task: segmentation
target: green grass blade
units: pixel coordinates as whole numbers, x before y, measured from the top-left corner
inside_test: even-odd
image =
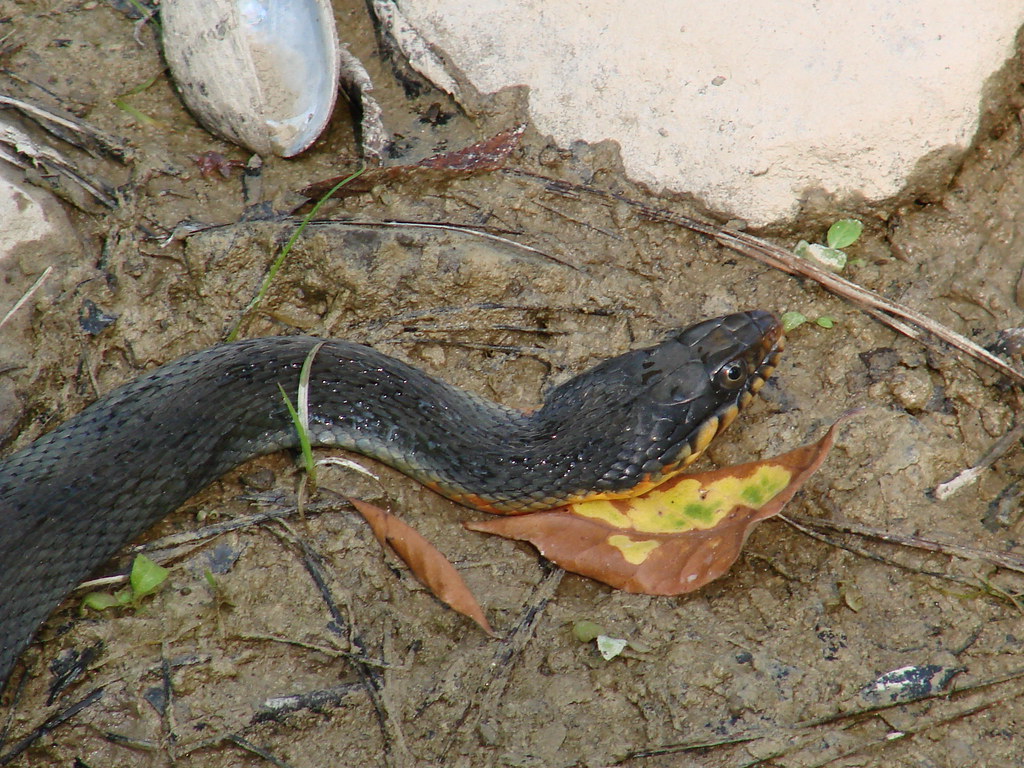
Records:
[[[358,170],[339,182],[320,198],[305,217],[277,256],[267,273],[258,292],[242,311],[240,316],[225,339],[230,342],[235,340],[244,321],[262,302],[270,288],[273,281],[298,238],[323,205],[333,196],[335,192],[353,181],[366,171],[366,166],[364,162]]]
[[[297,393],[297,414],[304,430],[308,433],[309,418],[308,403],[309,382],[312,363],[316,355],[325,343],[324,341],[320,341],[311,348],[304,361],[300,373],[300,378]]]
[[[298,436],[303,459],[303,464],[307,475],[314,484],[316,483],[316,468],[312,453],[312,448],[307,428],[303,423],[296,408],[293,404],[282,386],[278,384],[282,397]]]

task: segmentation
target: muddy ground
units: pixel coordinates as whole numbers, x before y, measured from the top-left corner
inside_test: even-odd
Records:
[[[628,208],[555,194],[531,177],[499,171],[454,180],[402,179],[324,208],[323,219],[437,222],[486,227],[514,244],[454,231],[328,223],[312,226],[286,262],[262,308],[243,327],[243,336],[306,332],[363,341],[491,398],[519,407],[535,407],[545,389],[599,360],[707,316],[753,307],[835,317],[835,328],[796,328],[774,382],[708,454],[704,467],[778,453],[816,438],[842,411],[864,405],[865,414],[845,428],[831,458],[786,511],[793,516],[848,522],[913,538],[909,547],[835,531],[815,538],[778,519],[761,524],[730,574],[694,595],[675,599],[627,595],[550,567],[530,547],[465,531],[458,522],[479,517],[379,465],[380,484],[340,471],[302,515],[294,514],[298,473],[290,456],[268,456],[229,475],[156,527],[147,541],[268,512],[291,512],[283,520],[254,523],[176,549],[169,584],[137,613],[81,614],[79,596],[66,600],[25,655],[0,705],[3,756],[48,719],[84,701],[11,760],[14,766],[593,766],[1022,766],[1024,643],[1020,574],[976,557],[924,551],[921,540],[1020,553],[1023,456],[1018,445],[953,498],[936,502],[929,491],[979,459],[1018,419],[1019,399],[999,376],[899,336],[815,285],[794,280],[678,228],[642,220]],[[21,446],[138,372],[221,340],[255,292],[296,219],[236,223],[258,202],[264,215],[284,209],[305,184],[348,172],[358,164],[353,125],[342,103],[327,134],[300,160],[267,159],[257,186],[246,193],[238,167],[226,178],[201,176],[193,157],[214,149],[243,164],[249,155],[212,137],[182,108],[163,69],[151,24],[140,28],[127,12],[104,3],[49,0],[0,5],[4,90],[44,104],[60,103],[97,127],[126,138],[136,155],[124,166],[63,150],[121,188],[116,209],[88,214],[66,205],[73,233],[62,251],[27,248],[3,261],[2,315],[49,264],[55,268],[43,288],[0,332],[0,434],[5,452]],[[992,94],[978,143],[944,184],[887,206],[860,210],[810,196],[806,216],[790,228],[765,234],[781,244],[821,239],[825,221],[853,214],[867,222],[848,276],[987,345],[999,329],[1023,324],[1024,204],[1020,75],[1011,71]],[[523,94],[503,94],[470,118],[429,87],[411,95],[380,55],[363,5],[339,3],[338,26],[375,80],[399,161],[408,162],[487,137],[522,120]],[[494,641],[433,599],[375,540],[338,493],[386,503],[433,541],[460,567],[504,641]],[[508,167],[608,190],[689,213],[684,200],[657,201],[622,178],[613,146],[556,148],[530,128]],[[631,646],[611,662],[572,635],[577,620],[595,621]],[[82,675],[48,701],[55,665],[100,643],[104,647]],[[927,685],[864,692],[880,675],[907,667]],[[182,220],[218,227],[167,242]],[[155,76],[150,86],[124,98],[147,122],[114,104],[115,100]],[[323,591],[311,579],[312,562],[325,573]]]

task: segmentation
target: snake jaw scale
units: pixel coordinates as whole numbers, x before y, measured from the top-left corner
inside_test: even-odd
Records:
[[[701,425],[697,434],[692,443],[692,452],[697,455],[702,454],[717,434],[718,434],[720,421],[719,416],[712,416]]]
[[[720,432],[727,428],[736,418],[739,413],[741,407],[737,404],[732,404],[720,415],[720,424],[718,430]]]

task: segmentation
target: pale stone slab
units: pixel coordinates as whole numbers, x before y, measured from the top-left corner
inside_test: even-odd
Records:
[[[48,193],[21,181],[22,172],[0,161],[0,262],[25,246],[54,237],[63,237],[67,230],[67,220],[59,206]]]
[[[52,294],[60,280],[54,273],[48,285],[38,284],[38,291],[25,300],[26,294],[52,265],[57,273],[61,267],[81,258],[79,244],[68,220],[58,201],[46,192],[23,182],[23,172],[0,161],[0,322],[0,368],[16,370],[28,366],[35,352],[30,328],[35,316],[34,308],[42,296]],[[23,412],[23,405],[17,396],[13,377],[1,376],[0,381],[0,435],[8,433]]]
[[[563,146],[575,141],[618,140],[628,174],[652,187],[694,193],[713,209],[760,224],[792,216],[808,188],[881,200],[898,192],[920,158],[939,151],[968,146],[977,128],[981,95],[986,79],[1014,53],[1014,35],[1024,22],[1024,4],[1002,0],[928,0],[835,2],[652,0],[637,4],[606,0],[405,0],[400,4],[412,24],[450,57],[480,91],[492,92],[517,83],[530,86],[530,107],[536,126]]]

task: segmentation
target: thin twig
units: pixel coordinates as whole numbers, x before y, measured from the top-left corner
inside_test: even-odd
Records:
[[[398,220],[324,219],[312,222],[313,225],[327,224],[384,228],[418,228],[448,231],[474,236],[500,243],[535,255],[578,272],[585,272],[581,268],[539,249],[497,234],[480,227],[445,223]]]
[[[855,545],[843,542],[799,523],[785,515],[780,515],[776,517],[810,537],[834,547],[840,548],[870,560],[891,566],[897,567],[916,574],[942,579],[975,588],[979,588],[979,584],[967,578],[941,572],[924,570],[881,555]]]
[[[821,735],[817,730],[824,726],[839,726],[850,721],[857,722],[891,709],[904,709],[912,704],[938,700],[954,699],[1024,678],[1024,667],[1003,674],[949,690],[935,690],[910,702],[905,701],[887,702],[869,706],[835,711],[826,715],[791,724],[776,724],[742,730],[714,741],[699,741],[665,744],[631,751],[615,762],[619,766],[638,758],[654,757],[719,747],[727,747],[761,740],[777,739],[788,735],[789,743],[785,748],[774,751],[770,754],[742,764],[743,768],[759,765],[783,755],[792,754],[812,743],[820,741]],[[989,703],[1012,700],[1016,697],[1000,692],[999,696],[992,699]],[[972,706],[954,716],[973,714],[978,710]]]
[[[174,690],[171,675],[171,665],[166,652],[166,642],[161,644],[160,677],[163,700],[160,715],[165,734],[163,741],[172,765],[177,759],[178,736],[175,727],[174,714],[175,710],[174,697]]]
[[[253,724],[271,721],[280,721],[285,715],[302,710],[310,710],[321,714],[328,705],[339,708],[350,694],[361,691],[358,683],[343,683],[327,689],[320,689],[303,693],[272,697],[265,700],[258,705],[256,714],[252,718]]]
[[[881,313],[872,315],[899,332],[904,332],[905,325],[902,320],[936,337],[956,349],[996,370],[1018,385],[1024,385],[1024,373],[966,337],[941,324],[920,312],[893,301],[826,270],[779,247],[748,234],[728,232],[724,229],[715,237],[721,244],[783,271],[813,280],[831,292],[861,306],[877,310]]]
[[[49,265],[42,273],[4,316],[0,321],[0,328],[21,308],[42,285],[51,273],[53,269],[53,265]]]
[[[353,657],[348,659],[370,700],[375,712],[384,746],[385,765],[404,765],[408,763],[409,753],[399,720],[385,704],[383,696],[383,683],[379,671],[360,659]],[[328,582],[330,578],[321,556],[304,539],[293,532],[283,520],[277,520],[277,526],[268,528],[272,533],[298,549],[307,572],[317,587],[339,633],[347,629],[351,635],[351,625],[342,614]],[[353,647],[360,647],[359,642],[350,636],[349,640]]]
[[[947,542],[941,542],[904,534],[891,532],[854,522],[842,520],[827,520],[787,514],[784,519],[805,526],[821,530],[822,529],[872,538],[906,547],[969,559],[983,560],[1008,570],[1024,573],[1024,556],[1012,553],[978,548]]]
[[[69,180],[90,194],[95,200],[109,208],[117,208],[117,199],[110,184],[99,178],[95,183],[88,179],[53,147],[39,144],[26,133],[16,126],[0,123],[0,144],[5,145],[0,150],[0,159],[26,170],[41,168],[45,171],[51,170]]]
[[[1013,594],[1004,589],[987,578],[983,577],[978,578],[984,590],[991,594],[1004,598],[1012,604],[1023,617],[1024,615],[1024,605],[1018,595]]]
[[[336,647],[329,647],[301,641],[295,639],[256,633],[235,634],[236,639],[242,640],[277,643],[318,653],[334,658],[341,658],[382,669],[392,669],[398,667],[385,661],[367,657],[361,648],[357,653]],[[337,641],[333,638],[329,638],[333,642]]]
[[[173,534],[136,546],[129,550],[129,554],[149,553],[186,546],[199,545],[226,533],[257,526],[268,521],[299,515],[299,509],[295,505],[239,517],[205,526],[201,528]],[[327,504],[308,506],[303,510],[305,514],[345,510],[352,511],[352,507],[346,502],[332,502]]]
[[[164,750],[164,746],[157,740],[140,738],[109,730],[102,733],[102,738],[110,743],[120,747],[125,747],[134,750],[155,753]]]
[[[408,336],[400,339],[393,340],[392,343],[401,344],[425,344],[439,346],[447,346],[465,349],[481,350],[489,352],[499,352],[522,356],[530,356],[550,364],[550,355],[548,350],[538,347],[530,347],[508,344],[495,344],[465,341],[457,339],[442,339],[427,337]]]
[[[241,736],[237,734],[230,734],[224,737],[226,741],[233,743],[245,750],[260,757],[278,768],[291,768],[290,764],[277,757],[265,749],[259,747]]]
[[[550,569],[534,588],[525,608],[499,648],[495,652],[492,660],[473,694],[467,696],[467,703],[462,712],[451,725],[438,761],[440,765],[448,765],[450,752],[459,738],[464,736],[479,720],[484,710],[504,695],[508,682],[508,678],[531,640],[545,608],[553,596],[565,573],[563,569],[552,566],[545,566]]]
[[[74,133],[85,137],[95,143],[104,153],[120,162],[124,162],[131,157],[132,153],[126,142],[114,136],[68,116],[62,115],[46,108],[29,102],[0,94],[0,107],[10,107],[35,120],[45,127],[45,123],[51,123],[62,127]]]
[[[960,472],[953,478],[937,486],[932,493],[937,500],[946,500],[962,488],[975,482],[984,471],[999,459],[1018,441],[1024,436],[1024,420],[1021,420],[1008,432],[995,442],[986,454],[973,466]]]
[[[915,310],[881,296],[763,239],[685,215],[655,208],[620,194],[550,178],[517,169],[504,169],[506,173],[540,181],[552,192],[573,197],[585,195],[603,200],[610,205],[621,203],[631,207],[648,220],[677,225],[714,239],[721,245],[784,272],[813,280],[827,290],[867,310],[876,310],[870,314],[900,333],[905,333],[908,324],[934,336],[952,347],[998,371],[1018,385],[1024,385],[1024,373],[971,340]]]
[[[1002,703],[1007,703],[1007,699],[1003,695],[993,699],[963,708],[951,714],[938,717],[908,728],[901,728],[897,731],[890,730],[882,738],[873,738],[850,746],[835,753],[827,754],[817,762],[805,764],[807,768],[820,768],[876,747],[880,747],[906,737],[920,734],[928,730],[945,725],[958,720],[978,714]],[[793,750],[781,754],[792,754]],[[823,751],[828,752],[827,746]]]
[[[103,697],[105,689],[101,687],[94,690],[82,699],[48,718],[39,726],[13,746],[10,751],[0,757],[0,765],[6,765],[40,739],[54,730],[59,726],[72,718],[80,712],[98,701]]]

